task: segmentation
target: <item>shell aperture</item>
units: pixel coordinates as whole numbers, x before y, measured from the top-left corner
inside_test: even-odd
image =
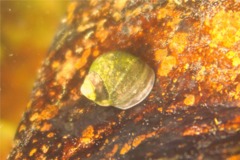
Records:
[[[133,55],[123,52],[115,51],[104,54],[100,56],[93,62],[91,66],[88,74],[87,74],[81,87],[81,93],[89,99],[101,106],[113,106],[117,108],[123,109],[127,109],[132,107],[144,100],[148,95],[152,89],[155,79],[155,74],[153,70],[144,62],[139,58]]]

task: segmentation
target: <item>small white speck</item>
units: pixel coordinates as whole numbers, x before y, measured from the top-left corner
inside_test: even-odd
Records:
[[[8,11],[11,12],[12,10],[13,9],[9,8]]]

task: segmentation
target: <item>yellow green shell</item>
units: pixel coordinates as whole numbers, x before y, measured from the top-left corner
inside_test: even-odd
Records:
[[[122,109],[127,109],[132,107],[144,100],[148,95],[152,89],[155,79],[155,73],[147,64],[137,57],[133,55],[124,52],[114,51],[102,55],[97,58],[92,64],[90,68],[89,72],[86,76],[84,81],[81,87],[81,93],[89,99],[101,106],[113,106]]]

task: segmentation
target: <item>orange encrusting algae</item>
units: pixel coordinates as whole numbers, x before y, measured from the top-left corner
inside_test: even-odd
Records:
[[[158,1],[125,1],[117,2],[92,0],[90,1],[77,1],[70,4],[65,29],[56,44],[50,52],[39,74],[39,78],[33,93],[33,97],[28,105],[28,110],[19,126],[17,135],[15,139],[16,144],[11,155],[12,159],[29,159],[44,157],[55,159],[121,159],[128,158],[137,159],[142,156],[146,159],[163,158],[169,158],[170,153],[181,159],[203,159],[216,154],[217,157],[234,159],[239,150],[233,147],[240,145],[235,139],[239,135],[240,121],[239,115],[240,101],[240,38],[239,3],[230,0],[224,1],[167,1],[162,4]],[[82,97],[79,90],[92,62],[102,54],[110,51],[126,51],[138,57],[151,66],[156,74],[154,86],[149,96],[142,102],[132,109],[122,111],[111,108],[102,108]],[[192,138],[197,143],[188,142],[188,137]],[[194,148],[190,153],[188,148]],[[20,145],[23,141],[25,145]]]
[[[91,143],[94,138],[95,134],[94,136],[94,130],[93,126],[88,126],[82,133],[82,138],[80,138],[80,143],[84,144],[85,145],[89,144],[90,143]]]

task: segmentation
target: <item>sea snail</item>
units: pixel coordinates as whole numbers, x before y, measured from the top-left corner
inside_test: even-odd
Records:
[[[96,103],[101,106],[113,106],[117,108],[125,110],[134,106],[144,100],[148,95],[152,89],[155,79],[155,74],[153,70],[144,62],[139,58],[132,55],[128,53],[117,51],[107,53],[103,54],[96,59],[92,64],[89,71],[84,80],[80,90],[83,95]]]

